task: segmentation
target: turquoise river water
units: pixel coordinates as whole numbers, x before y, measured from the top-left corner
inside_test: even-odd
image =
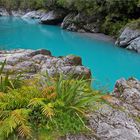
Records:
[[[78,55],[82,57],[83,65],[91,69],[95,82],[94,86],[97,88],[105,88],[109,90],[113,88],[113,84],[114,86],[116,80],[122,77],[128,78],[133,76],[140,79],[140,55],[117,47],[111,42],[103,41],[87,37],[88,36],[81,35],[77,33],[69,32],[63,30],[56,26],[41,25],[36,22],[32,20],[23,20],[19,18],[5,17],[0,17],[0,49],[20,49],[18,48],[26,49],[39,49],[44,48],[50,50],[54,56],[64,56],[70,54]]]

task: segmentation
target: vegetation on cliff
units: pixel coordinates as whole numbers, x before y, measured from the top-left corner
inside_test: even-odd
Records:
[[[20,9],[24,10],[31,9],[38,9],[42,8],[51,9],[62,8],[67,10],[68,11],[73,11],[81,13],[89,17],[88,23],[93,22],[99,26],[100,32],[111,35],[117,35],[119,30],[129,22],[132,20],[138,19],[139,18],[140,10],[140,1],[138,0],[91,0],[65,0],[18,0],[0,0],[0,5],[4,7],[9,10],[14,9]]]

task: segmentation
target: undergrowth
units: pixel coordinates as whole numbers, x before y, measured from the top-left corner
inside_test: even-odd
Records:
[[[101,94],[91,89],[89,80],[81,79],[77,78],[73,78],[69,76],[65,79],[62,74],[57,78],[52,78],[48,76],[44,75],[40,75],[40,76],[33,79],[25,80],[18,79],[18,83],[23,83],[18,85],[15,81],[14,84],[12,79],[8,77],[1,81],[0,86],[5,88],[0,88],[1,92],[0,93],[0,140],[9,140],[28,139],[33,140],[31,139],[43,140],[56,139],[61,136],[65,136],[67,134],[75,134],[90,131],[87,125],[87,116],[91,110],[93,110],[97,107],[93,104],[101,101]],[[1,66],[4,67],[4,64]]]

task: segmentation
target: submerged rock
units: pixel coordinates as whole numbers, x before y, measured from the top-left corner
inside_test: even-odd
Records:
[[[54,10],[50,11],[44,15],[41,19],[41,23],[45,24],[56,25],[61,23],[66,15],[66,12],[64,10],[58,9],[59,10]]]
[[[52,56],[50,51],[43,49],[41,50],[20,50],[4,51],[0,51],[0,62],[4,62],[6,59],[6,65],[4,71],[5,72],[10,72],[12,71],[16,73],[16,72],[20,72],[26,74],[26,76],[30,77],[30,75],[35,75],[38,73],[45,73],[47,72],[49,76],[56,76],[61,73],[62,73],[66,76],[70,74],[77,76],[86,76],[84,77],[89,78],[91,77],[91,73],[89,69],[83,66],[82,65],[82,61],[80,57],[76,56],[68,56],[59,58],[55,57]]]

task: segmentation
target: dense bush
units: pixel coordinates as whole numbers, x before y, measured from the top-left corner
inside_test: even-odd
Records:
[[[133,29],[140,29],[140,19],[136,19],[138,20],[133,20],[126,25]]]
[[[11,139],[9,140],[22,139],[35,139],[42,140],[51,138],[49,140],[55,139],[60,136],[63,136],[70,133],[74,134],[82,132],[89,131],[88,127],[86,125],[86,114],[88,114],[91,109],[94,109],[94,104],[101,100],[100,97],[103,97],[97,92],[93,91],[90,87],[89,81],[81,79],[74,79],[70,77],[66,79],[61,76],[58,78],[53,78],[47,77],[47,80],[43,80],[43,81],[38,78],[27,80],[25,80],[21,87],[19,87],[16,89],[9,89],[7,93],[0,93],[0,139],[2,140]],[[41,79],[46,79],[46,76],[42,77],[41,75]]]
[[[45,0],[0,0],[0,6],[4,6],[7,10],[10,10],[15,9],[13,10],[22,9],[24,10],[29,9],[37,9],[45,7]]]
[[[22,85],[21,77],[22,77],[20,73],[15,73],[16,76],[11,77],[10,75],[13,73],[11,69],[11,72],[7,72],[5,71],[4,73],[4,69],[6,64],[6,59],[5,61],[0,63],[0,92],[6,92],[4,93],[8,92],[9,89],[14,89],[20,87],[21,83]]]

